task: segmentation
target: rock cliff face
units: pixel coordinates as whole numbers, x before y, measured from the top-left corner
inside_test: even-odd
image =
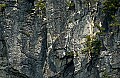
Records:
[[[2,0],[0,8],[0,78],[120,78],[120,31],[120,27],[118,23],[120,23],[120,7],[119,9],[120,4],[119,0],[115,0],[115,5],[119,4],[113,15],[111,16],[115,15],[117,20],[117,24],[113,24],[114,22],[109,15],[111,13],[108,8],[105,12],[103,8],[108,5],[106,5],[104,0],[43,0],[36,0],[33,5],[33,0],[16,0],[18,1],[10,0]],[[8,5],[3,7],[2,4]],[[110,0],[105,1],[109,3]],[[4,7],[4,11],[2,10]],[[109,26],[114,25],[116,26]]]

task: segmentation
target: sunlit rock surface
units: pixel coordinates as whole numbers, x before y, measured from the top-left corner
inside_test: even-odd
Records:
[[[23,0],[19,1],[18,2],[13,4],[14,3],[7,3],[15,7],[6,7],[4,12],[0,17],[0,78],[119,78],[120,76],[120,41],[120,28],[118,27],[112,29],[111,31],[105,32],[106,33],[98,38],[102,41],[102,46],[105,46],[104,47],[101,51],[99,57],[95,58],[91,60],[91,59],[87,53],[83,53],[82,50],[85,48],[86,36],[90,35],[91,36],[95,36],[97,32],[101,32],[95,26],[97,23],[100,27],[105,26],[104,18],[104,14],[103,16],[102,11],[103,6],[102,4],[103,0],[100,0],[97,2],[93,0],[88,1],[86,0],[74,0],[75,6],[74,10],[73,8],[71,11],[65,2],[70,0],[45,0],[46,2],[46,13],[44,13],[42,17],[41,12],[40,10],[32,12],[33,7],[31,3],[27,2],[27,0]],[[68,57],[67,58],[66,54],[69,54],[72,53],[72,55]],[[119,11],[118,9],[117,15],[120,15]],[[117,32],[113,34],[114,31],[118,31]],[[37,0],[36,2],[33,3],[37,3]]]

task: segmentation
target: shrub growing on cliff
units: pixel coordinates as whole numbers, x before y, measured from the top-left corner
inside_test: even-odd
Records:
[[[46,5],[44,1],[40,0],[36,5],[36,8],[40,8],[40,10],[45,10],[46,9]]]
[[[120,6],[120,1],[118,0],[106,0],[103,2],[103,6],[104,6],[102,11],[105,15],[105,17],[109,19],[109,22],[114,21],[116,22],[117,21],[116,18],[116,13],[118,9]],[[117,23],[117,25],[118,25],[118,24]]]
[[[106,69],[102,74],[102,78],[112,78],[107,71]]]
[[[35,9],[38,13],[39,11],[38,15],[43,16],[45,16],[46,12],[46,2],[42,0],[41,0],[37,2],[35,6]]]
[[[67,1],[66,3],[68,7],[69,10],[75,10],[75,5],[74,1]]]
[[[86,48],[81,51],[85,53],[86,52],[89,52],[87,53],[91,56],[89,57],[98,56],[100,54],[101,46],[101,41],[96,38],[92,37],[90,35],[86,36],[86,45],[85,43],[86,47]]]
[[[113,14],[114,16],[116,12],[120,6],[120,2],[119,4],[120,1],[118,0],[105,0],[103,3],[104,7],[103,10],[102,10],[105,15],[111,17],[109,18],[113,19],[112,16]]]
[[[0,4],[0,12],[2,12],[2,14],[5,9],[7,5],[5,4]]]
[[[104,21],[104,25],[106,26],[104,26],[107,31],[109,30],[110,32],[113,31],[111,32],[115,31],[119,31],[120,22],[119,19],[118,9],[120,8],[120,0],[106,0],[103,2],[103,6],[104,6],[102,10],[102,11],[105,16]],[[115,29],[115,30],[114,31],[114,29]]]

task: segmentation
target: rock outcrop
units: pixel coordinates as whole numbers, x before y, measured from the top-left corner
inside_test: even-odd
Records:
[[[119,22],[120,10],[120,4],[119,0],[115,0],[115,2],[111,5],[116,5],[117,9],[114,10],[114,13],[112,13],[111,9],[103,10],[107,7],[105,3],[106,3],[112,0],[106,0],[106,2],[103,0],[46,0],[35,0],[37,1],[31,0],[2,0],[0,6],[0,78],[120,78],[120,30]],[[115,20],[114,22],[113,16],[117,20],[117,24]],[[110,19],[110,14],[112,15]]]

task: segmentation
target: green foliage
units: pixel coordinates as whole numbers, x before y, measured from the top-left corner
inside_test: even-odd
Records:
[[[74,3],[70,1],[67,1],[66,3],[68,7],[73,7],[74,5]]]
[[[90,1],[87,0],[83,1],[84,6],[87,8],[88,8],[89,4],[89,2]]]
[[[66,56],[72,57],[73,55],[74,57],[74,52],[73,51],[71,52],[66,52]]]
[[[0,4],[0,15],[1,17],[4,11],[7,6],[6,4]]]
[[[92,39],[89,34],[88,36],[86,36],[87,41],[91,41]]]
[[[100,0],[95,0],[93,1],[98,2]]]
[[[82,48],[82,53],[85,54],[85,53],[89,52],[89,48],[87,47],[83,49]]]
[[[103,13],[107,13],[114,14],[114,12],[118,9],[119,5],[120,7],[119,0],[106,0],[103,2],[104,8],[103,9]]]
[[[68,57],[72,57],[76,56],[77,57],[78,56],[78,52],[75,52],[75,54],[72,50],[71,52],[66,52],[65,56],[66,55]]]
[[[113,27],[117,26],[120,26],[119,20],[116,18],[120,17],[116,15],[112,15],[113,20],[111,24],[108,26],[115,26]]]
[[[68,23],[72,23],[72,19],[71,21],[70,19]]]
[[[120,26],[120,23],[116,22],[113,23],[109,25],[111,26]]]
[[[40,13],[37,14],[37,15],[42,17],[46,16],[46,2],[42,0],[41,0],[37,2],[35,6],[35,10]]]
[[[101,35],[105,35],[105,32],[97,32],[96,35],[103,36]]]
[[[105,28],[98,26],[100,25],[95,25],[95,27],[97,27],[98,31],[99,29],[101,33],[102,32],[106,29]]]
[[[109,76],[108,72],[105,70],[103,73],[102,78],[111,78],[113,77]]]
[[[115,13],[118,9],[120,6],[119,0],[105,0],[103,3],[104,7],[102,11],[103,13],[111,19],[113,19],[113,17],[111,16],[115,15]]]
[[[66,4],[68,8],[68,10],[70,10],[74,11],[75,9],[75,5],[74,1],[67,1]]]
[[[40,0],[36,5],[36,8],[40,8],[40,10],[45,10],[46,9],[46,5],[44,1]]]
[[[86,41],[85,46],[86,44],[86,49],[85,47],[82,51],[82,53],[90,52],[92,48],[91,45],[92,38],[91,38],[89,34],[87,37],[86,35]]]
[[[103,3],[104,7],[102,11],[105,15],[107,17],[104,17],[110,19],[108,20],[109,22],[109,26],[114,26],[112,27],[120,26],[119,20],[116,18],[120,17],[116,15],[116,11],[117,13],[119,6],[120,8],[120,1],[118,0],[105,0]]]
[[[85,44],[86,46],[87,47],[82,50],[82,53],[87,53],[85,52],[91,53],[95,55],[99,55],[101,48],[101,41],[96,38],[92,37],[89,35],[87,36],[86,37],[86,44]]]
[[[92,41],[91,44],[92,48],[91,52],[94,53],[98,55],[102,46],[101,45],[101,41],[96,39],[97,40]]]
[[[30,37],[31,33],[30,33],[26,31],[21,31],[19,32],[27,36],[28,37]]]
[[[6,7],[8,5],[4,4],[0,4],[0,8]]]

